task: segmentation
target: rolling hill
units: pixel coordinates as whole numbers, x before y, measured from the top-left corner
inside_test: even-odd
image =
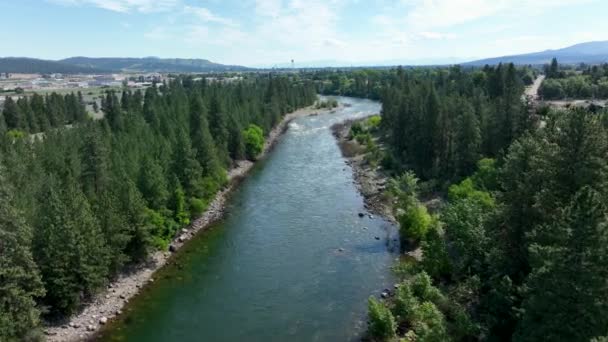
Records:
[[[0,58],[0,73],[33,73],[48,74],[52,73],[73,74],[82,74],[103,73],[106,71],[96,68],[76,65],[55,61],[21,57],[8,57],[4,58]]]
[[[59,61],[62,63],[81,67],[115,71],[157,72],[173,72],[177,73],[200,72],[241,71],[248,70],[248,68],[240,66],[218,64],[204,59],[163,59],[154,57],[138,58],[100,58],[78,57],[73,57]]]
[[[540,65],[550,63],[552,58],[557,58],[560,63],[567,64],[575,64],[582,63],[595,64],[608,62],[608,41],[598,41],[594,42],[587,42],[556,50],[549,50],[532,53],[491,58],[474,61],[462,64],[472,66],[494,65],[500,63],[512,63],[521,65],[525,64]]]

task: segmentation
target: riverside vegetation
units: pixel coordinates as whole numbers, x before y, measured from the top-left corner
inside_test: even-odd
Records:
[[[372,71],[369,80],[357,81],[365,72],[317,75],[317,87],[335,92],[338,88],[369,97],[381,96],[383,106],[381,123],[367,121],[352,127],[352,136],[368,146],[366,158],[394,173],[387,195],[395,205],[395,214],[400,224],[402,248],[421,251],[419,260],[400,263],[394,268],[402,280],[386,301],[370,298],[368,339],[379,341],[592,341],[603,341],[608,331],[608,248],[608,210],[606,206],[608,177],[607,113],[596,113],[580,110],[534,112],[522,97],[525,72],[509,64],[469,71],[453,68]],[[424,200],[438,195],[444,200],[442,207],[428,209]],[[384,146],[378,149],[377,140]]]
[[[0,122],[0,341],[40,340],[40,316],[50,320],[70,315],[128,265],[142,262],[153,249],[165,249],[178,230],[204,211],[208,203],[226,182],[226,170],[236,160],[256,157],[264,143],[264,136],[286,113],[315,103],[316,95],[313,85],[297,77],[248,76],[244,81],[235,83],[209,83],[182,76],[167,84],[156,85],[143,92],[106,93],[102,103],[103,119],[95,121],[88,118],[81,98],[78,94],[39,96],[7,101]]]

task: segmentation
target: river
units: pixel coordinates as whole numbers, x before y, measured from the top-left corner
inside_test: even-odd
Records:
[[[387,242],[395,236],[394,227],[381,218],[359,217],[358,212],[365,212],[363,200],[353,182],[352,170],[346,165],[330,129],[334,123],[379,112],[380,104],[373,101],[339,97],[339,101],[348,106],[339,108],[336,113],[299,118],[290,123],[288,130],[268,156],[257,164],[251,173],[231,196],[224,219],[192,240],[173,259],[174,263],[155,274],[155,282],[129,303],[120,319],[107,326],[98,338],[102,341],[154,342],[159,341],[342,341],[357,340],[366,326],[367,298],[380,292],[394,282],[390,267],[397,255],[387,247]]]

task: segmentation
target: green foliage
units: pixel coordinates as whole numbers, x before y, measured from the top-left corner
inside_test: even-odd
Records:
[[[243,133],[244,140],[245,146],[245,153],[248,158],[254,161],[263,150],[264,146],[264,136],[262,128],[258,126],[251,124]]]
[[[109,255],[100,226],[96,220],[84,195],[81,190],[77,188],[73,180],[68,179],[65,184],[61,184],[61,190],[56,182],[51,181],[43,193],[44,204],[40,209],[39,215],[40,219],[34,234],[34,258],[39,266],[46,291],[44,303],[50,306],[52,313],[73,313],[81,303],[81,295],[91,295],[103,284],[108,273]]]
[[[388,190],[397,201],[396,208],[403,210],[407,210],[418,203],[417,196],[419,185],[418,186],[419,181],[414,172],[408,171],[400,176],[389,180]]]
[[[605,332],[608,321],[608,292],[605,283],[608,273],[604,262],[608,256],[606,248],[608,241],[608,223],[606,219],[608,211],[600,194],[589,187],[585,187],[574,195],[570,204],[551,223],[537,228],[533,233],[533,243],[529,246],[532,270],[526,282],[526,298],[523,303],[524,313],[515,336],[515,341],[533,341],[541,339],[554,340],[586,341]]]
[[[26,133],[22,131],[14,129],[7,131],[6,133],[7,135],[11,140],[20,139],[24,138],[26,135]]]
[[[491,208],[495,206],[495,202],[491,194],[485,191],[480,190],[476,189],[473,181],[471,178],[467,178],[459,184],[455,184],[449,187],[448,196],[451,201],[454,201],[468,199],[475,201],[487,208]]]
[[[8,190],[0,183],[0,339],[9,341],[35,338],[40,306],[50,318],[60,318],[73,312],[129,264],[144,261],[153,249],[166,249],[178,230],[202,213],[211,199],[227,182],[226,167],[245,153],[241,127],[253,125],[270,129],[287,111],[312,105],[317,97],[311,82],[281,76],[271,77],[251,75],[241,82],[209,84],[205,81],[194,81],[189,76],[178,77],[160,87],[150,87],[143,93],[139,91],[108,92],[102,96],[101,108],[103,119],[89,121],[81,94],[32,95],[18,100],[7,99],[0,117],[0,163],[6,183],[15,186]],[[38,139],[29,139],[29,133],[39,133]],[[2,197],[6,192],[11,195],[10,201]]]
[[[380,115],[373,115],[366,120],[366,125],[369,129],[373,130],[379,128],[382,120]]]
[[[496,165],[496,160],[491,158],[482,158],[477,163],[477,170],[471,178],[476,187],[483,189],[487,191],[493,191],[498,190],[498,169]]]
[[[190,198],[190,206],[189,204],[191,217],[193,219],[197,218],[202,215],[205,210],[207,206],[203,200],[196,198]]]
[[[368,331],[372,338],[379,341],[387,341],[395,336],[396,327],[396,323],[392,314],[391,311],[380,302],[373,297],[369,297],[368,304],[369,327]]]
[[[432,302],[425,301],[416,307],[416,309],[413,315],[413,329],[417,337],[417,341],[430,342],[444,342],[450,340],[443,315]]]
[[[315,104],[315,108],[318,109],[330,109],[338,107],[338,101],[335,99],[330,99],[323,101],[319,101]]]
[[[5,181],[4,170],[0,167],[0,306],[0,341],[15,341],[24,340],[38,327],[40,310],[36,304],[36,299],[43,296],[45,292],[43,287],[38,268],[34,261],[31,250],[31,229],[26,223],[21,214],[14,208],[12,189]]]
[[[537,73],[529,68],[516,69],[512,64],[469,71],[457,67],[417,70],[398,69],[380,73],[383,108],[377,136],[388,148],[389,156],[383,157],[383,163],[397,173],[410,169],[433,186],[433,190],[448,188],[448,200],[437,217],[431,216],[417,198],[420,188],[413,173],[391,180],[389,190],[401,228],[402,240],[417,239],[422,246],[422,261],[397,267],[399,275],[406,278],[389,306],[397,320],[400,334],[407,340],[447,340],[586,341],[606,334],[606,313],[605,272],[606,218],[605,200],[608,181],[608,138],[606,117],[582,110],[543,111],[544,128],[531,130],[530,111],[522,100],[522,80],[529,84]],[[607,88],[608,66],[579,66],[583,73],[570,71],[555,61],[545,69],[548,77],[541,90],[545,97],[599,97]],[[343,72],[328,76],[321,89],[338,92],[352,91],[355,74]],[[370,143],[366,122],[352,125],[351,136],[366,144]]]
[[[439,221],[435,219],[435,222],[431,225],[421,246],[424,256],[421,262],[421,265],[424,270],[434,278],[440,278],[449,275],[451,271],[451,265],[444,234]]]
[[[419,241],[424,239],[432,223],[433,219],[424,205],[418,204],[406,210],[405,213],[399,216],[400,232],[402,239],[411,239]]]

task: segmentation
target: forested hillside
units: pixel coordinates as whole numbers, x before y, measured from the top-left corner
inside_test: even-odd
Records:
[[[54,61],[20,57],[8,57],[4,58],[0,58],[0,73],[34,73],[49,74],[54,73],[77,74],[86,74],[103,73],[108,72],[107,70],[86,66],[82,66]]]
[[[101,106],[106,118],[96,121],[84,118],[82,101],[78,95],[34,97],[29,100],[8,101],[0,121],[0,140],[0,341],[18,341],[36,338],[41,314],[50,319],[71,314],[127,265],[143,261],[152,250],[164,249],[179,229],[201,214],[213,196],[226,183],[226,171],[234,160],[256,156],[260,133],[269,131],[286,113],[314,102],[317,94],[311,84],[297,79],[264,75],[229,84],[197,82],[187,77],[141,92],[107,93]],[[46,129],[74,122],[72,129]],[[46,132],[33,140],[26,132]]]
[[[523,88],[521,73],[511,64],[469,71],[459,69],[396,70],[386,73],[377,82],[355,81],[360,75],[332,75],[324,79],[343,79],[342,85],[363,84],[368,96],[381,95],[383,104],[382,119],[376,136],[386,148],[378,149],[372,137],[358,138],[367,133],[358,126],[354,135],[368,146],[366,158],[372,163],[376,162],[395,175],[386,194],[394,204],[404,252],[415,251],[422,256],[415,262],[410,258],[395,268],[402,281],[391,299],[383,301],[369,298],[369,336],[371,340],[392,341],[402,337],[407,341],[588,341],[608,334],[608,281],[606,263],[608,259],[608,211],[606,207],[608,172],[607,113],[597,114],[584,111],[544,111],[542,116],[530,110],[522,98]],[[444,203],[437,207],[437,196]]]
[[[249,69],[242,66],[217,64],[205,59],[183,59],[177,58],[173,59],[152,57],[140,58],[101,58],[79,57],[72,57],[59,61],[59,62],[77,67],[90,68],[115,71],[161,72],[185,73],[192,72],[215,72],[238,71],[245,71]]]

